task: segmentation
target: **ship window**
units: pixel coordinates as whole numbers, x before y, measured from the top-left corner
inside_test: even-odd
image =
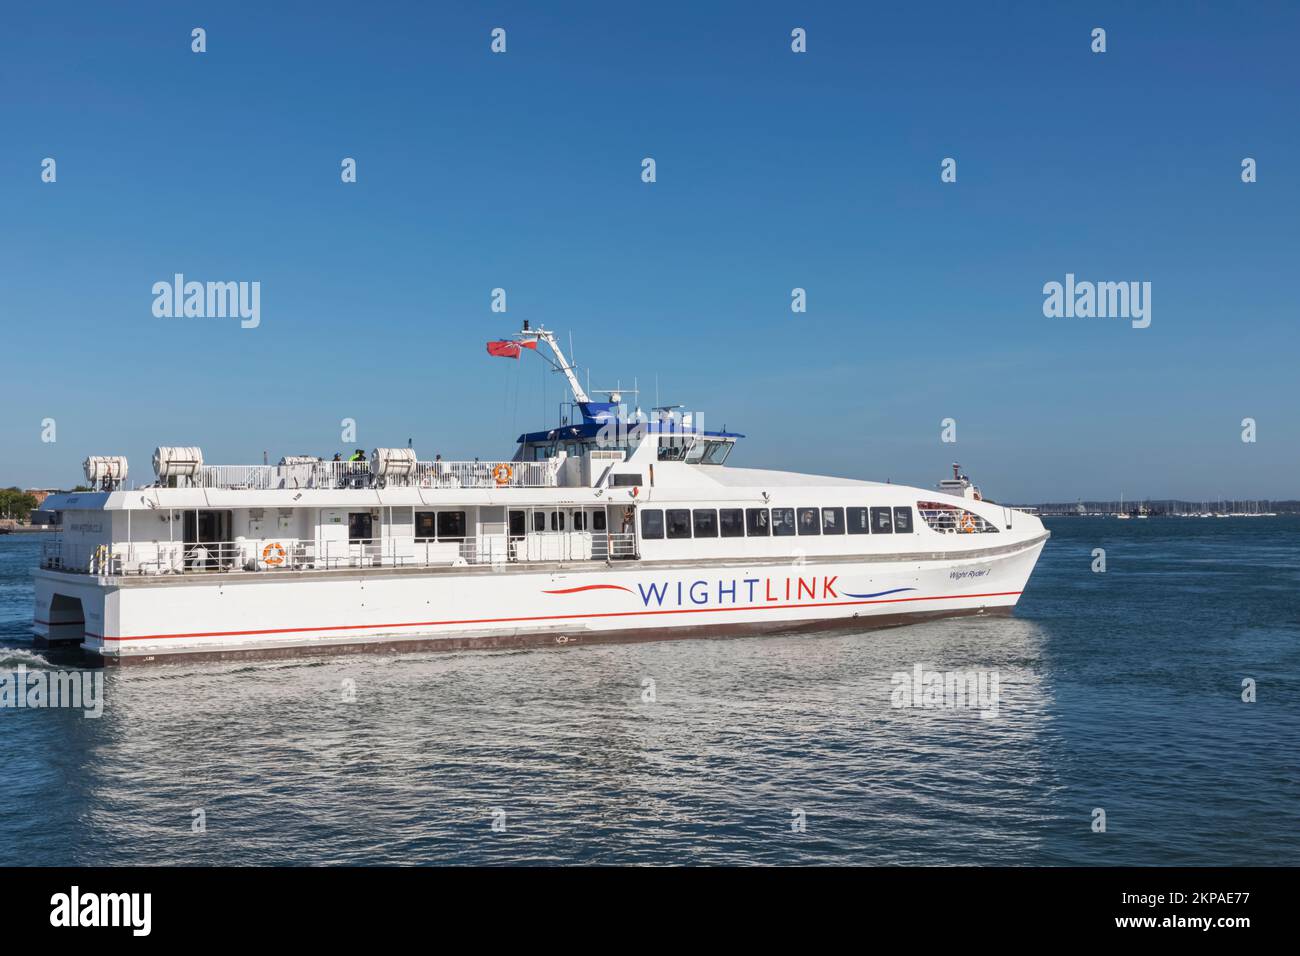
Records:
[[[744,525],[744,514],[742,509],[719,509],[721,537],[743,537],[745,532]]]
[[[660,539],[664,538],[663,511],[659,509],[644,509],[641,513],[641,535],[643,539]]]
[[[790,508],[771,508],[773,532],[774,536],[786,536],[795,534],[795,521],[794,509]]]
[[[823,534],[831,534],[836,535],[844,533],[844,514],[842,508],[822,508],[822,528]]]
[[[437,537],[441,540],[464,538],[466,531],[466,513],[462,511],[438,512],[437,519]]]
[[[592,513],[593,522],[592,525],[594,531],[606,531],[606,513],[602,510],[597,510]]]
[[[565,528],[565,516],[563,512],[556,511],[552,511],[550,521],[552,531],[563,531]]]
[[[908,534],[912,533],[912,514],[911,507],[895,507],[893,510],[895,533]]]
[[[706,464],[723,465],[734,443],[724,441],[708,442],[704,455],[700,462]]]
[[[693,511],[694,537],[698,538],[718,536],[717,513],[716,509],[697,509]]]
[[[611,475],[611,486],[616,487],[636,487],[643,484],[643,475],[640,473],[629,473],[617,474]]]
[[[870,521],[868,508],[862,507],[847,508],[847,529],[849,534],[869,534]]]
[[[818,509],[814,508],[800,508],[798,511],[798,533],[801,535],[815,535],[820,533],[820,523]]]
[[[512,537],[524,537],[526,529],[526,516],[524,511],[509,511],[509,535]]]
[[[769,510],[765,508],[751,508],[746,510],[746,524],[748,536],[767,536],[771,534]]]
[[[573,511],[573,529],[576,531],[582,531],[586,530],[586,522],[587,518],[585,513],[580,510]]]
[[[670,509],[666,511],[667,537],[672,539],[691,538],[691,512],[686,509]]]
[[[371,540],[373,536],[372,517],[371,512],[363,512],[349,513],[348,517],[349,529],[349,539],[353,541],[364,540]]]
[[[706,443],[699,440],[694,440],[686,450],[685,459],[686,463],[699,463],[703,456],[706,449]]]
[[[872,533],[892,533],[893,529],[891,515],[891,509],[887,507],[871,507]]]
[[[544,512],[534,512],[533,517],[533,527],[534,531],[540,533],[546,531],[546,516]]]
[[[663,461],[676,461],[684,458],[688,442],[680,438],[661,438],[658,451],[658,460]]]
[[[415,517],[415,535],[418,542],[427,542],[436,538],[436,516],[434,512],[416,512]]]

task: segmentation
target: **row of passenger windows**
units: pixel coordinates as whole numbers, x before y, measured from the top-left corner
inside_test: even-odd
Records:
[[[910,506],[899,507],[698,509],[641,509],[641,538],[646,539],[663,539],[813,535],[911,533],[913,529],[912,510]]]
[[[550,511],[548,524],[548,512],[534,511],[532,521],[533,531],[539,533],[547,531],[566,531],[567,519],[571,518],[572,531],[606,531],[606,513],[602,510],[592,510],[588,512],[576,509],[570,513],[563,511]],[[524,512],[511,511],[511,534],[523,534],[523,524]]]

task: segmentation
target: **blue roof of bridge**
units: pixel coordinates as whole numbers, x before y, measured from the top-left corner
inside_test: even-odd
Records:
[[[523,434],[516,440],[520,443],[542,443],[560,440],[580,440],[593,439],[609,426],[609,422],[584,422],[576,424],[560,426],[549,430],[533,432]],[[624,423],[628,432],[640,431],[644,433],[670,435],[680,437],[703,437],[736,439],[745,438],[743,434],[726,431],[712,431],[684,428],[677,423],[651,421],[642,423]]]

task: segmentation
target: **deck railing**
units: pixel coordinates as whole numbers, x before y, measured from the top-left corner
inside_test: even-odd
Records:
[[[375,475],[369,461],[328,461],[273,465],[202,465],[196,475],[174,479],[180,486],[213,489],[328,489],[401,487],[436,488],[467,488],[556,487],[560,458],[543,461],[417,461],[407,475]]]
[[[636,534],[586,531],[530,533],[523,537],[496,535],[440,540],[408,537],[322,542],[311,540],[248,541],[191,543],[158,542],[89,546],[72,545],[59,541],[43,542],[41,566],[47,569],[106,576],[194,574],[225,572],[323,571],[345,569],[471,566],[534,562],[614,561],[637,558]]]

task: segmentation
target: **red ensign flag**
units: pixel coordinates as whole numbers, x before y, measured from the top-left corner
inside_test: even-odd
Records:
[[[537,349],[536,341],[527,341],[519,342],[502,340],[489,342],[486,345],[488,354],[493,356],[517,358],[521,355],[521,348]]]

